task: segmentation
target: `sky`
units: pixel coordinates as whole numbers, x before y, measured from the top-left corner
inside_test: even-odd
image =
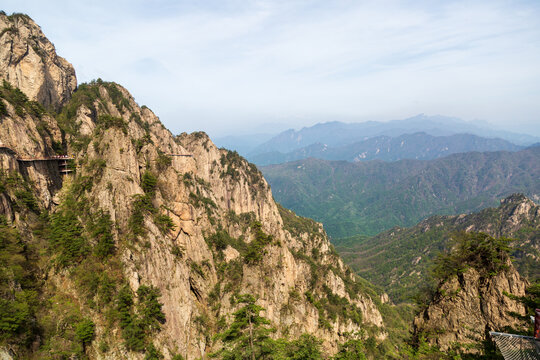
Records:
[[[540,1],[498,0],[475,1],[397,0],[360,1],[240,0],[177,1],[165,0],[71,1],[4,0],[0,6],[6,13],[21,12],[30,15],[54,44],[58,53],[74,65],[79,83],[98,78],[119,83],[128,89],[139,104],[149,106],[173,133],[203,130],[216,137],[232,134],[273,132],[329,121],[357,122],[371,120],[382,121],[406,118],[420,113],[453,116],[470,121],[483,120],[496,127],[540,136]]]

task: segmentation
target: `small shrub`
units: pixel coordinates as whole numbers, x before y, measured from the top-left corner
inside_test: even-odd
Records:
[[[234,240],[226,231],[222,230],[218,230],[215,234],[213,234],[207,238],[207,242],[212,246],[218,251],[222,251],[226,249],[228,245],[232,243]]]
[[[50,233],[50,242],[51,248],[57,255],[57,264],[62,267],[70,266],[81,261],[88,253],[88,244],[86,239],[83,234],[83,228],[81,223],[76,214],[76,205],[73,199],[68,198],[61,210],[51,216]]]
[[[340,345],[338,353],[333,357],[333,360],[366,360],[365,349],[363,342],[360,340],[349,340],[344,343]]]
[[[144,360],[159,360],[164,358],[163,354],[157,349],[155,347],[153,344],[151,344],[147,347],[146,352],[146,354],[144,358]]]
[[[36,213],[39,213],[39,207],[37,202],[31,191],[27,189],[23,189],[16,191],[15,195],[17,199],[21,201],[28,209]]]
[[[162,304],[157,300],[161,295],[158,289],[152,286],[150,287],[143,285],[137,290],[139,305],[139,314],[141,317],[141,325],[145,328],[158,330],[161,324],[165,323],[165,316],[162,310]]]
[[[3,100],[0,97],[0,117],[7,116],[8,114],[7,108]]]
[[[120,326],[123,328],[127,327],[132,321],[132,307],[134,304],[133,296],[130,287],[126,285],[121,288],[117,295],[117,303],[116,308],[119,320],[120,320]]]
[[[138,194],[133,197],[134,199],[132,204],[133,208],[132,213],[128,221],[128,225],[131,232],[135,237],[144,235],[146,232],[144,225],[144,216],[149,213],[152,214],[156,212],[156,210],[153,205],[150,196],[147,194],[144,195]]]
[[[184,248],[175,244],[171,246],[171,254],[179,258],[183,257],[185,250]]]
[[[21,90],[17,88],[12,86],[7,80],[3,80],[2,89],[0,89],[3,98],[13,105],[15,109],[16,114],[19,116],[24,116],[24,109],[26,108],[29,101],[27,97]]]
[[[154,217],[154,222],[160,231],[164,234],[169,233],[167,232],[172,231],[176,228],[173,221],[169,216],[164,214],[161,214]]]
[[[171,157],[161,152],[159,152],[157,157],[156,160],[156,168],[157,166],[158,170],[163,171],[168,168],[172,164],[172,160]]]
[[[318,339],[312,335],[308,334],[302,334],[298,339],[291,342],[288,348],[288,359],[295,360],[307,359],[314,360],[322,360],[323,358],[322,354],[321,347],[322,342]]]
[[[95,254],[100,258],[105,258],[110,255],[114,252],[115,246],[114,238],[112,232],[112,222],[109,213],[104,212],[100,211],[97,215],[95,222],[91,223],[89,227],[90,235],[96,242],[94,249]]]
[[[104,129],[115,128],[119,128],[125,134],[127,134],[128,130],[128,128],[127,124],[122,118],[118,117],[114,117],[110,115],[105,114],[98,116],[98,120],[97,122],[98,126]]]
[[[32,341],[36,328],[35,313],[38,303],[35,289],[37,285],[32,273],[34,269],[28,259],[33,256],[28,247],[24,242],[18,230],[7,225],[4,217],[0,217],[0,342],[25,343]]]
[[[148,194],[154,194],[157,183],[157,178],[149,171],[147,170],[143,173],[141,181],[141,186],[144,192]]]
[[[132,321],[127,326],[122,329],[122,335],[126,346],[129,350],[142,352],[145,348],[145,334],[143,328],[136,321]]]
[[[104,340],[103,340],[101,341],[100,342],[98,348],[101,353],[107,353],[110,349],[110,347],[108,343]]]
[[[205,274],[203,269],[202,268],[199,264],[195,262],[191,262],[190,265],[190,267],[192,271],[200,276],[204,279],[205,278]]]
[[[124,113],[126,109],[131,110],[131,106],[128,99],[124,97],[123,93],[121,91],[116,83],[112,82],[103,82],[102,85],[106,88],[111,99],[113,103],[121,113]]]
[[[273,237],[264,233],[262,229],[262,224],[257,221],[252,224],[252,229],[255,233],[255,239],[249,244],[246,252],[244,255],[244,259],[245,263],[252,265],[258,263],[262,260],[265,253],[264,247],[269,244],[273,242]]]
[[[468,233],[462,232],[454,235],[451,244],[451,250],[445,254],[440,254],[435,261],[435,265],[431,272],[432,276],[440,281],[443,281],[451,276],[460,274],[466,271],[468,267],[472,267],[476,269],[485,276],[492,276],[508,268],[507,263],[510,257],[509,254],[511,249],[508,244],[513,240],[505,238],[495,238],[483,233]]]
[[[137,292],[137,297],[136,312],[134,298],[131,289],[126,285],[118,292],[116,309],[126,347],[130,350],[137,351],[142,351],[146,348],[148,341],[148,336],[152,331],[156,331],[160,329],[160,325],[165,322],[165,316],[162,310],[162,304],[157,300],[160,296],[159,290],[151,286],[141,285]]]

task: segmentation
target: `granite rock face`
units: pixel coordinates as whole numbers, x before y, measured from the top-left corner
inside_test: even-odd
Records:
[[[312,223],[317,231],[292,233],[286,229],[269,187],[258,170],[243,159],[223,149],[218,149],[204,133],[182,134],[176,137],[163,127],[158,118],[147,108],[141,109],[125,89],[115,85],[128,100],[124,112],[118,111],[105,87],[100,87],[101,101],[108,113],[125,121],[128,130],[110,128],[97,135],[94,128],[93,140],[85,150],[77,154],[75,158],[85,158],[88,163],[99,160],[106,163],[99,178],[94,184],[90,198],[95,206],[110,213],[113,221],[122,229],[127,229],[132,209],[133,197],[143,193],[141,179],[146,170],[159,175],[154,205],[170,217],[175,226],[174,231],[163,234],[149,218],[144,222],[149,231],[144,237],[146,248],[125,248],[122,254],[126,275],[134,292],[142,284],[150,284],[160,289],[167,321],[158,337],[163,349],[176,347],[189,358],[203,356],[213,348],[194,319],[209,318],[211,323],[216,323],[220,317],[229,318],[236,308],[232,301],[233,292],[219,291],[219,310],[215,312],[215,289],[235,285],[237,293],[252,293],[266,310],[264,315],[278,328],[276,336],[288,335],[294,338],[305,332],[313,334],[325,340],[325,347],[333,352],[342,338],[340,334],[359,332],[363,325],[355,323],[350,319],[335,319],[331,329],[320,328],[320,311],[302,295],[313,290],[316,297],[325,297],[321,287],[311,288],[310,281],[316,276],[308,262],[295,254],[318,254],[314,264],[323,270],[321,282],[334,294],[346,299],[361,311],[363,323],[381,328],[380,337],[385,336],[381,314],[369,296],[359,293],[351,297],[344,282],[347,270],[341,259],[334,253],[321,225]],[[259,263],[247,264],[235,248],[225,252],[225,261],[209,246],[208,237],[221,228],[234,238],[244,238],[248,244],[255,240],[255,234],[249,226],[254,222],[260,222],[263,233],[271,235],[274,241],[264,248],[264,255]],[[232,284],[220,275],[221,265],[235,261],[241,274],[238,283]],[[82,124],[88,122],[84,111],[79,111],[76,122]],[[184,250],[181,260],[170,251],[175,246]],[[158,164],[167,155],[171,163],[163,168]],[[83,168],[79,172],[80,176],[92,176]],[[250,223],[239,221],[238,217],[250,218]],[[300,299],[291,294],[300,294]]]
[[[63,58],[57,55],[54,46],[45,36],[38,25],[26,15],[16,14],[9,16],[0,13],[0,78],[6,80],[16,87],[20,89],[32,100],[37,101],[47,108],[58,109],[69,100],[77,85],[75,71],[72,65]]]
[[[517,296],[524,296],[528,283],[526,279],[522,278],[509,261],[508,269],[500,272],[496,276],[488,277],[481,275],[475,268],[470,268],[464,273],[446,280],[439,288],[437,295],[426,309],[417,316],[414,321],[414,330],[417,335],[424,334],[429,342],[438,346],[444,351],[457,347],[467,353],[482,353],[482,348],[478,346],[487,339],[489,331],[503,331],[508,328],[520,328],[523,323],[510,313],[525,315],[526,311],[524,305],[508,296],[510,294]]]

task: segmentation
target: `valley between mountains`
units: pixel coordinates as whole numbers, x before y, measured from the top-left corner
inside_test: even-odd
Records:
[[[99,79],[78,84],[74,67],[57,53],[53,44],[28,15],[0,13],[0,296],[0,358],[5,359],[308,359],[501,359],[487,332],[494,330],[527,334],[531,328],[526,316],[539,304],[539,208],[540,148],[497,141],[509,151],[457,153],[449,156],[425,155],[433,160],[353,162],[306,159],[259,169],[236,152],[217,147],[204,132],[172,134],[148,106],[139,105],[127,89],[114,82]]]

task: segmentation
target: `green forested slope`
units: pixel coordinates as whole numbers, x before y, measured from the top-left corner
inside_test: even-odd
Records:
[[[397,227],[370,238],[362,237],[353,237],[336,240],[337,250],[357,273],[374,283],[384,288],[395,301],[408,301],[424,283],[433,259],[447,247],[448,241],[455,233],[462,231],[471,231],[484,232],[496,237],[510,237],[516,239],[512,244],[516,267],[521,274],[531,279],[538,279],[540,275],[540,207],[522,195],[513,195],[501,202],[499,207],[485,209],[479,212],[467,215],[449,216],[433,216],[410,228],[401,228]]]
[[[519,192],[532,196],[540,194],[540,146],[516,152],[462,153],[431,161],[405,160],[390,163],[375,161],[356,163],[310,159],[262,168],[265,177],[272,187],[274,196],[277,201],[301,215],[312,218],[323,223],[328,233],[335,238],[358,234],[373,235],[396,226],[411,226],[433,214],[445,215],[475,211],[497,204],[498,200],[513,193]]]

